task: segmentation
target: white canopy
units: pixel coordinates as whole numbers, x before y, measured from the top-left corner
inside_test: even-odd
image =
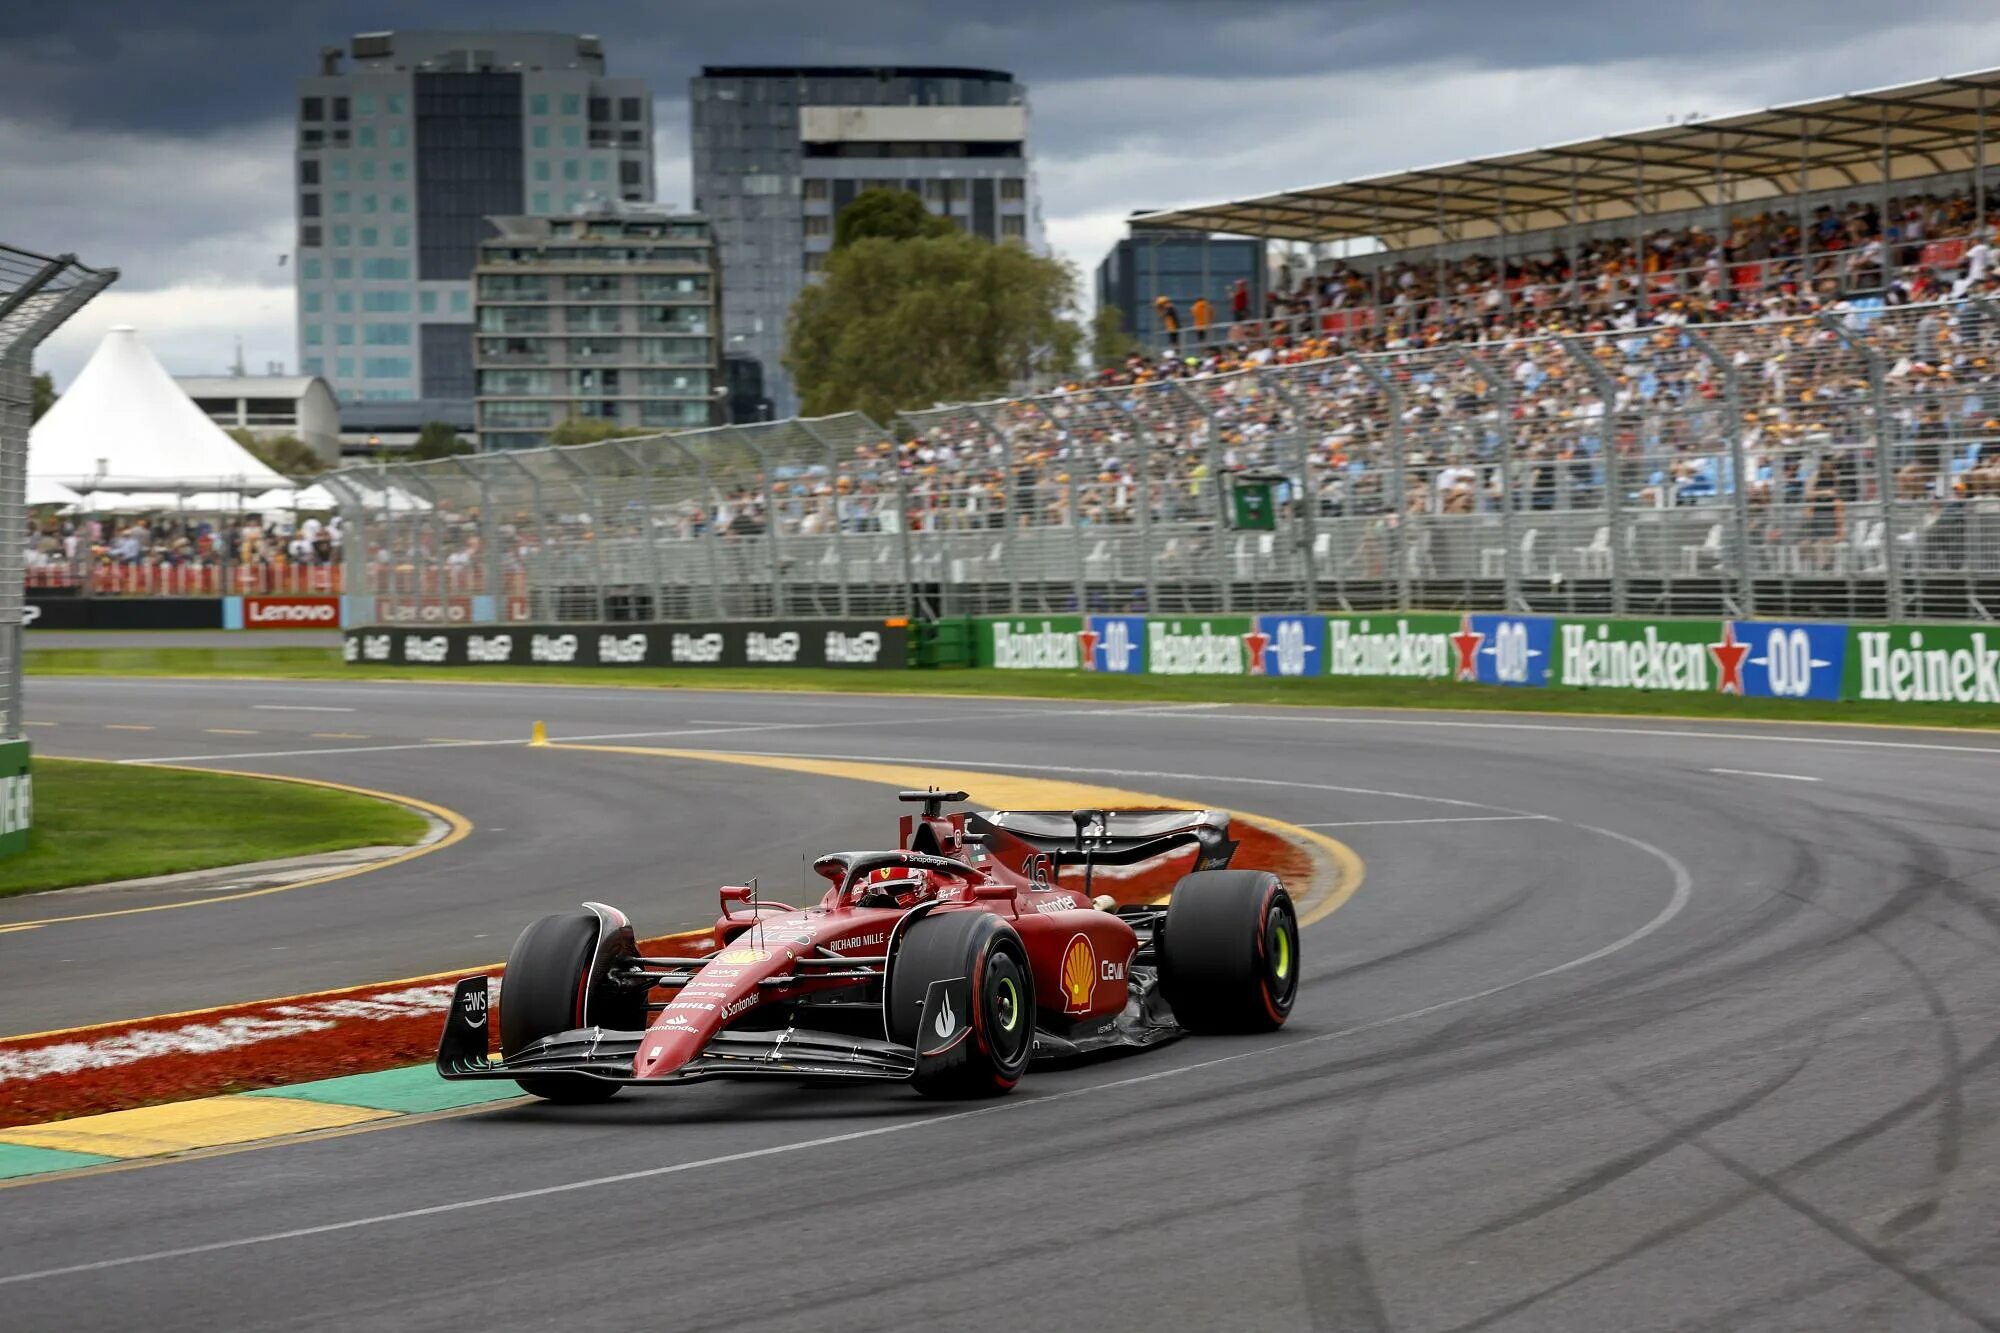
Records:
[[[82,498],[74,491],[50,479],[30,478],[27,484],[24,502],[27,507],[61,506],[67,507],[77,505]]]
[[[338,511],[342,502],[324,483],[314,483],[291,492],[269,492],[246,502],[251,509],[317,512]],[[404,489],[356,486],[362,506],[371,514],[426,512],[434,507],[431,502]]]
[[[30,487],[50,480],[91,496],[84,502],[92,507],[213,509],[239,507],[238,496],[294,486],[222,431],[177,385],[129,325],[111,328],[73,384],[31,429],[28,462]],[[94,504],[99,496],[125,504]]]

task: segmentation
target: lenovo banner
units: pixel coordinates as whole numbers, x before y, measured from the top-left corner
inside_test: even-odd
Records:
[[[900,669],[908,664],[908,629],[905,623],[876,620],[804,620],[796,621],[561,625],[379,626],[347,631],[344,656],[349,663],[409,665],[622,666],[687,667],[803,666]]]
[[[249,630],[284,629],[337,628],[340,623],[340,601],[337,597],[266,596],[247,596],[242,598],[242,628]]]

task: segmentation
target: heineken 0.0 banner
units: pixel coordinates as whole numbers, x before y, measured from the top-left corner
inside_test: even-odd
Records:
[[[23,740],[0,742],[0,856],[12,855],[25,850],[32,825],[33,800],[29,742]]]
[[[2000,705],[2000,627],[1926,625],[1922,626],[1855,626],[1852,631],[1853,641],[1846,664],[1845,697],[1856,700]]]
[[[2000,705],[2000,628],[1969,625],[1878,626],[1789,621],[1578,618],[1482,613],[1388,613],[1364,615],[1283,614],[1184,616],[1103,615],[1022,617],[982,621],[976,639],[978,664],[1003,669],[1048,669],[1155,675],[1252,675],[1421,680],[1529,688],[1606,689],[1761,698]]]

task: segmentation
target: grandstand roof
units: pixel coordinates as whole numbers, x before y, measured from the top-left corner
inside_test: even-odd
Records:
[[[1978,164],[1988,109],[2000,112],[2000,68],[1499,155],[1225,202],[1141,214],[1131,219],[1134,226],[1169,227],[1310,242],[1378,236],[1392,250],[1549,229],[1572,222],[1588,222],[1789,198],[1798,194],[1874,185],[1886,174],[1892,182],[1970,170]]]

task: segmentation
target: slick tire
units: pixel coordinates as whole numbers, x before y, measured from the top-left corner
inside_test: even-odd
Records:
[[[1159,947],[1161,989],[1180,1025],[1197,1032],[1269,1032],[1284,1025],[1297,994],[1300,964],[1299,931],[1294,904],[1276,875],[1262,871],[1222,870],[1194,872],[1182,877],[1173,890]]]
[[[1034,984],[1026,951],[1014,928],[999,917],[984,911],[953,911],[925,917],[909,925],[892,964],[885,999],[889,1040],[916,1048],[925,999],[932,981],[964,977],[970,980],[972,997],[971,1030],[964,1061],[946,1070],[912,1079],[918,1093],[935,1098],[971,1098],[1004,1094],[1014,1088],[1032,1055],[1035,1026]]]
[[[594,979],[588,975],[596,948],[599,922],[589,910],[541,916],[521,934],[508,958],[499,1007],[502,1057],[508,1059],[539,1038],[580,1027]],[[620,1091],[620,1085],[585,1076],[541,1074],[515,1079],[524,1092],[553,1102],[571,1104],[605,1101]]]

